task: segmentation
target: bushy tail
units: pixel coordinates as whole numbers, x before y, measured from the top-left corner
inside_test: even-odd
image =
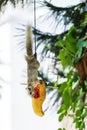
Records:
[[[26,29],[26,47],[27,55],[29,56],[33,55],[33,50],[32,49],[33,47],[32,34],[31,26],[28,25]]]

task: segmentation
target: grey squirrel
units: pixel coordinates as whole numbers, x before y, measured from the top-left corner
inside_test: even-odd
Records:
[[[25,58],[27,62],[27,77],[28,77],[27,81],[28,87],[27,87],[29,95],[32,97],[33,95],[33,90],[35,86],[39,81],[38,80],[38,75],[39,61],[38,63],[36,54],[33,54],[33,51],[32,46],[33,48],[32,34],[31,26],[28,25],[26,29],[26,48],[27,56],[26,54]]]

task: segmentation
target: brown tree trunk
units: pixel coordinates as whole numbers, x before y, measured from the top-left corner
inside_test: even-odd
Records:
[[[85,80],[87,80],[87,51],[79,61],[76,65],[75,63],[75,68],[78,73],[78,74],[80,78],[79,86],[84,83]],[[63,128],[65,128],[67,130],[77,130],[75,127],[75,123],[73,123],[73,118],[67,115],[68,116],[65,116],[61,124]],[[85,102],[83,103],[87,103],[87,94],[85,90],[85,96],[84,94],[85,98],[83,96],[84,100],[81,100]],[[86,126],[87,121],[87,117],[85,120],[85,129],[83,130],[87,130],[87,124]]]
[[[80,83],[85,82],[83,81],[87,79],[87,53],[85,53],[82,58],[81,58],[77,64],[75,64],[75,68],[77,71],[79,75],[80,79]]]

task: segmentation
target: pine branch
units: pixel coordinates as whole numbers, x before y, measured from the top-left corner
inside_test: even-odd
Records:
[[[54,89],[52,87],[54,86],[54,82],[52,82],[47,76],[46,77],[42,71],[38,71],[38,77],[43,79],[46,83],[47,88],[51,89]],[[58,75],[63,78],[65,78],[65,76],[64,72],[59,70]],[[49,86],[53,86],[51,87],[49,88]],[[58,87],[60,86],[59,84]]]
[[[38,74],[39,78],[42,78],[45,82],[47,87],[48,86],[53,86],[53,82],[52,82],[48,79],[49,78],[45,76],[43,72],[39,71],[38,70]],[[52,88],[51,87],[51,89],[52,89]]]
[[[0,11],[2,7],[7,5],[8,1],[9,2],[13,5],[14,5],[14,7],[19,3],[21,3],[22,8],[25,4],[31,3],[30,2],[30,0],[25,0],[27,1],[23,0],[0,0]]]
[[[76,5],[74,5],[67,7],[58,7],[53,5],[47,1],[43,1],[44,5],[45,6],[49,8],[49,10],[51,10],[58,13],[59,12],[66,11],[66,12],[70,11],[72,14],[73,10],[78,9],[79,11],[81,8],[85,7],[85,2],[80,3]],[[80,9],[79,9],[79,8],[80,8]]]
[[[0,10],[2,6],[6,5],[9,0],[1,0],[0,3]]]
[[[40,42],[44,41],[44,42],[48,41],[49,42],[53,42],[57,40],[57,35],[53,35],[50,33],[44,33],[34,28],[33,31],[33,33],[37,35],[37,41],[42,41]]]
[[[74,24],[77,28],[80,24],[82,19],[84,18],[85,12],[84,13],[85,7],[85,3],[83,2],[84,3],[79,3],[79,4],[68,7],[59,7],[55,6],[50,3],[46,1],[43,1],[43,4],[45,8],[46,6],[49,10],[49,12],[48,16],[45,17],[46,20],[51,18],[52,17],[56,18],[55,19],[55,27],[56,29],[58,25],[63,22],[65,26],[68,26],[70,22],[71,23]]]
[[[50,51],[51,52],[55,53],[55,55],[58,55],[58,53],[61,48],[62,47],[55,46],[57,40],[58,41],[62,39],[63,39],[64,35],[68,32],[66,31],[62,33],[57,35],[58,34],[54,35],[50,34],[52,33],[44,33],[34,28],[33,29],[33,33],[38,37],[36,37],[38,42],[37,49],[39,47],[42,42],[44,45],[44,46],[43,50],[42,55],[44,51],[46,53],[44,54],[48,54],[46,52]]]
[[[57,88],[53,89],[54,87],[54,82],[50,81],[48,77],[44,75],[44,73],[40,71],[39,73],[38,71],[38,76],[44,80],[46,84],[47,92],[48,95],[51,94],[49,98],[49,101],[51,101],[51,106],[48,106],[47,109],[55,107],[58,109],[59,106],[57,106],[61,104],[61,101],[60,104],[58,104],[60,99],[61,99],[61,94],[62,93],[58,92],[58,88],[59,88],[61,84],[57,84],[59,85],[55,87]]]

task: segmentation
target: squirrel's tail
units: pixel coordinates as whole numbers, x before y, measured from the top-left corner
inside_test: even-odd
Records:
[[[27,55],[29,56],[33,55],[33,50],[32,49],[33,47],[32,34],[31,26],[28,25],[26,29],[26,47]]]

